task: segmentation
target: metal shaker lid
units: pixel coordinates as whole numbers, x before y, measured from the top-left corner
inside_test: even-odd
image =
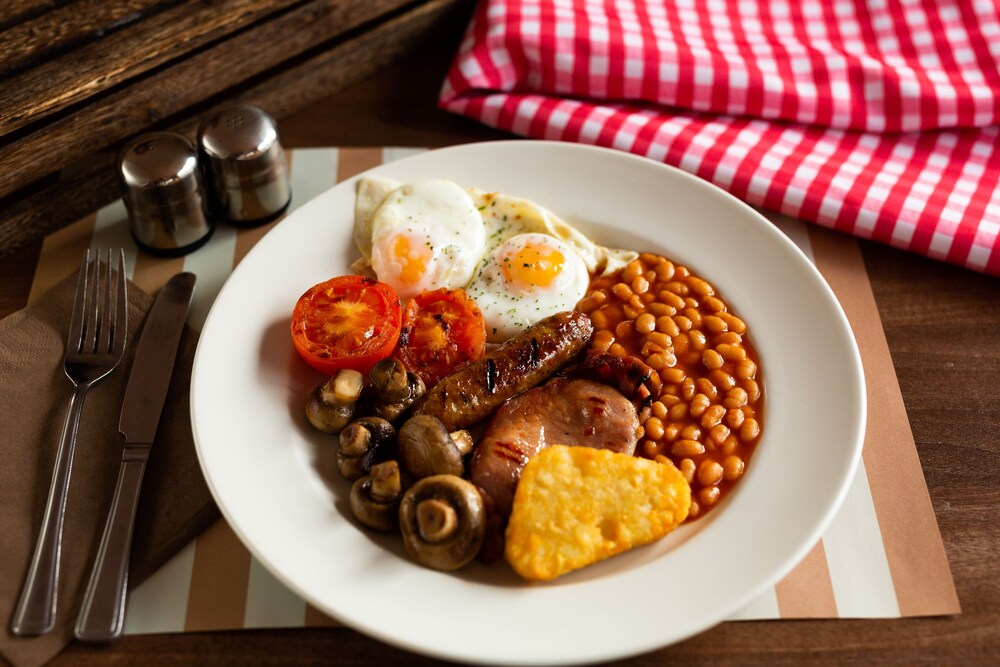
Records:
[[[182,135],[170,132],[154,132],[138,136],[126,144],[118,155],[117,171],[133,234],[139,244],[154,253],[169,255],[181,254],[198,246],[208,238],[213,228],[206,214],[206,203],[196,150],[192,143]]]
[[[264,222],[284,210],[290,199],[289,172],[285,153],[280,143],[274,119],[257,107],[244,104],[235,104],[218,110],[203,121],[198,132],[199,149],[206,169],[213,210],[215,214],[235,222]]]

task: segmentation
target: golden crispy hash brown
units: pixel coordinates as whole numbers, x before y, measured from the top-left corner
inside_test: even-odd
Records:
[[[517,573],[529,580],[548,580],[638,546],[660,539],[686,519],[691,502],[690,487],[676,467],[665,459],[659,462],[604,450],[556,445],[543,450],[530,460],[524,469],[517,487],[506,535],[505,557]]]

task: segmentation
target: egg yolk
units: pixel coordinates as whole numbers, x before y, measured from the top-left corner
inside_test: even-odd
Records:
[[[505,257],[501,264],[506,282],[515,284],[522,287],[529,287],[533,286],[544,287],[551,286],[562,271],[565,261],[564,255],[557,249],[547,246],[528,243],[512,254]]]
[[[427,258],[420,248],[411,247],[410,239],[405,236],[396,236],[392,246],[392,256],[399,267],[398,279],[404,284],[412,285],[421,280],[427,269]]]

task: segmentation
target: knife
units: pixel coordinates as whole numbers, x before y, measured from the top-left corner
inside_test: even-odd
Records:
[[[110,641],[120,636],[123,628],[130,552],[134,522],[143,475],[168,389],[196,278],[193,273],[183,272],[171,278],[157,296],[146,319],[133,361],[122,405],[119,429],[125,440],[114,497],[74,633],[77,639],[85,641]]]

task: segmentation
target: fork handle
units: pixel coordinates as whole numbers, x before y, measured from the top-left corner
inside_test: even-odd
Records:
[[[54,627],[64,517],[76,440],[85,396],[91,383],[78,383],[75,387],[68,403],[40,531],[27,576],[11,624],[11,631],[17,635],[38,635],[48,633]]]
[[[118,638],[123,631],[132,536],[139,495],[150,445],[126,446],[123,455],[112,504],[107,520],[98,553],[86,591],[74,633],[76,638],[82,641],[105,642]]]

